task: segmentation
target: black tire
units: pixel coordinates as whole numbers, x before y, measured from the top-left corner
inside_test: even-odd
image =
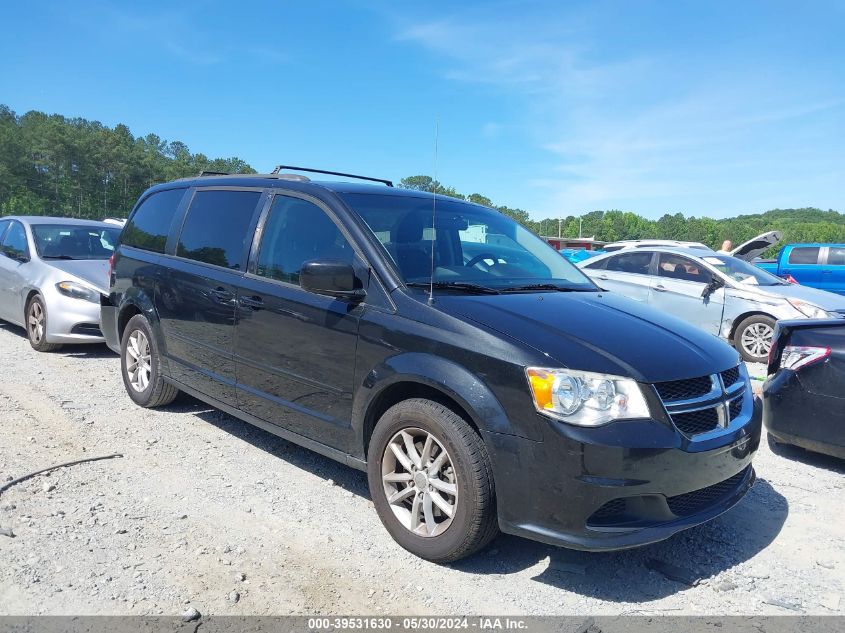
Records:
[[[368,479],[372,499],[381,521],[397,543],[410,552],[431,562],[448,563],[470,555],[485,547],[498,533],[495,491],[491,464],[486,448],[480,436],[463,418],[441,404],[425,399],[411,399],[394,405],[379,420],[372,435],[368,451]],[[422,536],[412,531],[397,518],[388,501],[382,478],[383,459],[389,443],[399,432],[406,429],[421,430],[431,434],[450,456],[458,492],[451,522],[443,532],[435,536]]]
[[[126,390],[131,399],[137,404],[143,407],[150,408],[164,406],[171,403],[179,393],[178,389],[164,380],[161,369],[161,360],[156,339],[153,335],[148,320],[142,315],[138,314],[132,317],[125,327],[121,341],[121,373]],[[133,363],[129,349],[134,332],[140,332],[146,339],[149,349],[149,377],[144,388],[140,390],[133,386],[128,369]]]
[[[763,315],[753,315],[743,320],[736,328],[734,336],[734,346],[746,362],[766,363],[768,359],[768,352],[771,345],[771,335],[773,334],[776,322],[773,318]],[[744,335],[748,332],[749,338],[752,334],[754,329],[768,330],[768,344],[762,353],[756,353],[754,349],[745,349],[749,346],[744,343]]]
[[[47,322],[48,316],[45,302],[40,295],[34,295],[27,303],[25,311],[25,328],[27,333],[27,337],[32,348],[40,352],[50,352],[55,351],[63,346],[60,344],[48,343],[46,339]],[[40,320],[40,328],[34,321]]]

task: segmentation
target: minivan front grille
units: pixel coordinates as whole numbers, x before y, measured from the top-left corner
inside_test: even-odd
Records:
[[[663,402],[682,400],[704,396],[712,390],[712,381],[710,376],[704,376],[702,377],[686,380],[672,381],[655,383],[655,387]]]
[[[747,389],[747,379],[740,365],[716,374],[689,379],[654,383],[654,388],[661,399],[674,426],[685,436],[692,439],[699,435],[706,434],[721,428],[725,428],[743,413],[743,402]]]
[[[676,427],[683,433],[688,436],[692,436],[708,432],[718,428],[719,424],[719,418],[716,407],[694,411],[675,414],[671,416]]]
[[[690,516],[710,506],[714,503],[728,496],[735,491],[747,476],[749,466],[735,475],[721,482],[701,489],[675,496],[667,497],[667,504],[672,513],[679,517]]]

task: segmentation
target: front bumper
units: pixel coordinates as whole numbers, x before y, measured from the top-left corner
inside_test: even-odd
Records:
[[[670,425],[657,420],[619,422],[599,428],[579,428],[546,420],[544,438],[539,442],[501,434],[484,433],[493,463],[501,531],[568,548],[595,551],[631,548],[666,539],[676,533],[715,518],[739,502],[756,480],[751,462],[759,445],[761,430],[761,404],[756,399],[745,423],[721,436],[699,443],[688,441]]]
[[[66,296],[51,288],[42,290],[47,310],[47,327],[45,335],[48,343],[66,344],[81,343],[99,343],[104,341],[100,328],[100,308],[99,304]]]
[[[783,369],[768,378],[763,387],[763,421],[769,433],[777,440],[813,451],[845,459],[845,398],[829,396],[809,391],[801,380],[800,373]],[[804,371],[825,371],[825,367],[807,367]]]

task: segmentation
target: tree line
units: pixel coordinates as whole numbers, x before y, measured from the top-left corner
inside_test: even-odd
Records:
[[[88,218],[125,217],[140,194],[151,185],[208,171],[232,173],[255,173],[254,169],[241,158],[210,158],[201,153],[193,153],[181,141],[167,141],[154,134],[135,137],[127,126],[120,124],[111,128],[95,121],[33,111],[19,116],[7,106],[0,104],[0,215],[56,215]],[[764,213],[721,219],[685,216],[681,213],[665,214],[657,220],[649,220],[629,211],[599,210],[534,221],[527,210],[498,205],[482,194],[474,193],[466,195],[425,175],[403,177],[398,186],[423,191],[432,191],[495,208],[541,235],[570,237],[587,236],[606,241],[652,238],[698,241],[717,248],[726,238],[737,244],[765,231],[781,229],[787,242],[845,242],[845,215],[832,210],[825,211],[813,208],[771,210]]]

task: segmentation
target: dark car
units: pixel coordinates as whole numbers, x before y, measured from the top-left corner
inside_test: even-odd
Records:
[[[142,195],[124,230],[113,261],[111,291],[102,308],[103,330],[110,346],[121,354],[123,379],[130,397],[141,406],[163,406],[182,390],[245,421],[367,472],[372,499],[384,526],[403,547],[431,561],[452,561],[478,550],[501,531],[555,544],[586,550],[621,549],[657,541],[723,513],[739,501],[755,480],[751,462],[761,434],[760,410],[736,351],[711,335],[598,287],[534,234],[495,210],[455,199],[381,185],[309,181],[299,176],[276,174],[201,177],[155,186]]]
[[[845,320],[799,320],[778,322],[768,366],[768,377],[763,389],[764,421],[770,440],[845,459]]]

